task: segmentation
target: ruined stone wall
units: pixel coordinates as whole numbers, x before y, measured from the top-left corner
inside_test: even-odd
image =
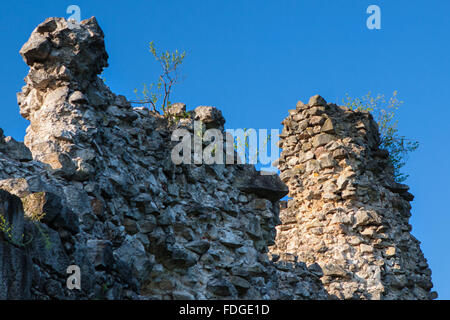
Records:
[[[275,245],[270,251],[283,257],[290,254],[307,263],[318,263],[323,270],[322,282],[330,295],[342,299],[428,299],[436,297],[436,293],[432,292],[431,271],[420,249],[419,241],[411,235],[411,226],[408,222],[413,197],[408,191],[408,186],[394,182],[393,171],[386,151],[379,149],[379,135],[377,126],[369,112],[355,111],[329,103],[319,96],[313,96],[308,104],[298,103],[296,109],[289,111],[289,116],[281,123],[285,126],[281,136],[280,146],[283,150],[279,160],[280,177],[289,187],[289,200],[284,203],[280,215],[283,224],[279,226]]]
[[[21,249],[28,251],[26,266],[31,272],[31,283],[25,282],[19,286],[34,299],[220,299],[324,299],[328,297],[320,281],[320,269],[315,265],[308,267],[301,261],[277,261],[268,255],[268,247],[274,243],[275,225],[279,223],[279,199],[288,192],[277,176],[262,176],[250,165],[175,165],[171,160],[171,131],[183,127],[192,134],[193,120],[200,120],[206,126],[223,130],[224,120],[219,110],[212,107],[198,107],[177,124],[169,125],[166,119],[141,107],[133,108],[125,97],[114,95],[97,75],[108,65],[103,34],[94,17],[84,21],[74,29],[63,18],[49,18],[37,27],[20,52],[30,69],[18,98],[21,114],[30,121],[24,145],[2,135],[0,141],[0,188],[22,200],[25,219],[24,236],[34,240]],[[69,290],[66,286],[68,265],[78,265],[81,269],[81,290]],[[176,105],[183,114],[185,106]],[[22,298],[18,295],[8,298]]]
[[[173,164],[171,153],[175,144],[170,138],[175,129],[184,129],[194,136],[194,121],[202,121],[202,129],[215,128],[222,132],[225,120],[217,108],[200,106],[186,114],[185,105],[177,103],[171,111],[180,120],[173,122],[142,107],[132,107],[125,97],[113,94],[98,76],[107,63],[103,32],[93,17],[76,26],[61,18],[49,18],[35,29],[20,52],[30,69],[25,85],[17,97],[21,115],[30,121],[24,144],[0,133],[0,214],[14,229],[13,238],[0,231],[0,298],[66,299],[326,299],[330,297],[369,299],[427,299],[436,296],[431,292],[431,273],[408,223],[411,196],[406,186],[394,183],[386,152],[377,148],[379,138],[376,126],[368,113],[345,110],[315,96],[307,106],[300,103],[284,122],[281,144],[283,150],[279,163],[283,184],[279,177],[261,175],[250,165]],[[81,267],[81,290],[70,290],[66,287],[67,269],[71,264]],[[280,206],[279,200],[288,192],[292,199]]]

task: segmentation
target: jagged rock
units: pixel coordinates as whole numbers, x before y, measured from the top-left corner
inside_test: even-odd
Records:
[[[50,41],[46,38],[40,37],[40,33],[34,33],[34,36],[30,38],[28,42],[24,45],[20,51],[20,53],[24,58],[25,62],[29,65],[33,65],[36,62],[43,62],[49,56],[51,49],[51,45]]]
[[[186,248],[200,255],[201,255],[207,252],[210,247],[210,245],[209,241],[205,240],[194,240],[196,241],[192,241],[186,244]]]
[[[330,142],[334,140],[334,138],[332,135],[324,133],[322,133],[313,137],[312,143],[313,147],[317,148],[318,147],[325,145]]]
[[[74,91],[70,96],[69,99],[69,103],[74,104],[83,104],[88,103],[88,101],[86,97],[82,92],[78,91]]]
[[[114,258],[112,249],[112,245],[111,241],[94,239],[95,240],[88,240],[86,244],[89,254],[89,258],[96,269],[104,270],[113,267],[114,263]]]
[[[305,104],[301,101],[299,100],[296,105],[297,110],[298,109],[301,109],[305,107]]]
[[[2,152],[7,154],[13,159],[15,159],[21,161],[31,161],[32,157],[31,153],[27,147],[21,142],[17,142],[16,140],[11,137],[3,137],[3,131],[0,136],[0,152]]]
[[[177,116],[184,116],[186,112],[186,105],[182,103],[173,103],[168,110],[168,112],[170,115]]]
[[[409,186],[402,184],[394,182],[391,181],[391,182],[386,183],[386,188],[387,188],[393,192],[398,193],[400,194],[408,191],[409,190]]]
[[[335,132],[334,126],[331,119],[330,118],[326,119],[320,130],[325,133],[331,133],[331,134]]]
[[[367,211],[363,210],[358,210],[355,215],[355,221],[356,219],[355,225],[359,226],[363,226],[376,223],[376,224],[380,224],[382,222],[379,218],[375,213],[371,213]]]
[[[289,191],[285,184],[283,183],[278,175],[261,175],[257,172],[253,172],[243,177],[237,177],[236,184],[237,187],[244,192],[248,193],[252,193],[264,198],[268,199],[272,201],[276,201],[284,197]]]
[[[248,281],[241,277],[235,276],[233,276],[230,281],[233,286],[240,292],[243,293],[247,291],[251,286],[251,285]]]
[[[208,283],[208,289],[215,295],[224,297],[232,295],[234,287],[231,283],[224,279],[214,279]]]
[[[323,270],[320,266],[320,265],[316,263],[313,263],[308,266],[308,270],[314,274],[320,277],[322,277],[324,274]]]
[[[319,95],[315,95],[310,98],[308,104],[310,107],[317,106],[323,106],[327,105],[327,103],[324,98]]]
[[[341,277],[347,277],[347,273],[341,266],[330,264],[326,265],[325,264],[322,268],[324,276]]]
[[[141,280],[146,279],[150,272],[152,268],[152,263],[149,256],[145,249],[144,245],[136,237],[126,236],[125,240],[119,248],[113,252],[114,258],[120,261],[131,268],[133,276]]]
[[[69,71],[71,76],[86,76],[89,74],[99,74],[103,68],[107,66],[107,55],[104,46],[103,33],[93,16],[92,18],[82,21],[80,28],[70,28],[68,22],[63,18],[49,18],[37,27],[32,34],[28,42],[24,44],[20,51],[26,63],[32,67],[37,63],[41,63],[48,67],[65,66]],[[77,54],[82,51],[82,55]]]
[[[198,260],[198,256],[192,252],[185,249],[180,245],[176,244],[169,244],[165,249],[163,255],[165,258],[163,262],[164,267],[165,265],[168,269],[179,268],[188,268],[195,265]]]
[[[208,106],[198,106],[194,111],[194,120],[200,121],[205,124],[207,129],[211,128],[215,128],[222,129],[225,122],[225,120],[222,115],[222,112],[218,109],[214,107]]]

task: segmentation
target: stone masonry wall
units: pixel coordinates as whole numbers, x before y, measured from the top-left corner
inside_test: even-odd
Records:
[[[171,126],[165,118],[142,107],[133,108],[125,97],[113,94],[97,75],[108,65],[103,33],[94,18],[83,21],[73,29],[64,18],[49,18],[35,29],[20,52],[30,69],[18,98],[21,115],[30,121],[24,145],[0,134],[0,188],[22,201],[25,218],[24,236],[34,240],[21,248],[27,252],[24,268],[30,271],[31,281],[17,284],[22,293],[7,298],[21,298],[27,295],[35,299],[328,299],[320,280],[321,272],[317,265],[308,267],[300,261],[276,261],[267,254],[269,245],[274,244],[275,225],[279,223],[279,200],[289,191],[277,176],[262,176],[250,165],[176,165],[171,161],[172,131],[181,127],[193,134],[193,120],[202,121],[204,129],[212,127],[222,131],[225,120],[217,108],[201,106],[190,112],[188,117]],[[81,290],[69,290],[66,286],[68,265],[78,265],[81,269]],[[184,114],[185,106],[178,103],[173,111]],[[0,276],[13,278],[12,274],[0,269]],[[0,250],[4,247],[0,238]]]
[[[379,149],[379,135],[377,125],[368,112],[354,111],[329,103],[319,96],[313,96],[308,104],[298,103],[296,109],[289,111],[289,116],[281,123],[285,126],[281,136],[280,146],[283,150],[279,160],[280,177],[289,187],[289,200],[283,204],[280,216],[282,223],[277,229],[276,244],[271,248],[271,252],[282,256],[288,252],[306,263],[318,263],[323,270],[322,282],[330,295],[340,299],[428,299],[436,297],[436,293],[432,292],[431,271],[420,249],[419,241],[410,234],[411,226],[408,222],[413,197],[408,191],[408,186],[394,182],[393,171],[386,151]]]
[[[97,75],[108,65],[103,33],[94,17],[74,26],[62,18],[49,18],[36,28],[20,52],[30,69],[21,92],[17,96],[21,115],[30,121],[24,144],[5,136],[0,128],[0,219],[12,228],[12,235],[0,230],[0,299],[330,299],[430,299],[436,296],[431,290],[431,273],[408,223],[411,196],[406,185],[395,184],[386,151],[378,149],[379,136],[376,125],[368,113],[351,111],[326,102],[317,95],[306,105],[299,103],[284,122],[285,127],[281,137],[280,177],[262,175],[251,165],[173,164],[171,152],[177,143],[170,138],[175,129],[183,129],[194,137],[194,121],[200,121],[202,132],[213,127],[223,133],[225,120],[219,109],[203,105],[186,113],[186,105],[179,103],[174,105],[169,119],[142,107],[132,107],[125,97],[113,93]],[[67,269],[71,264],[81,267],[81,290],[66,288]],[[280,206],[280,201],[288,192],[291,199]]]

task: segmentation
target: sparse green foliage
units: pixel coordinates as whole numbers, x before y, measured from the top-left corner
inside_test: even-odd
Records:
[[[106,79],[104,75],[104,71],[102,71],[100,75],[98,76],[105,84],[106,80]]]
[[[394,178],[396,182],[403,182],[407,179],[409,175],[402,173],[401,168],[406,164],[407,158],[409,153],[417,149],[420,144],[416,141],[410,140],[399,134],[398,129],[398,120],[395,118],[396,112],[403,103],[397,96],[397,91],[395,91],[389,100],[386,100],[384,95],[379,94],[374,98],[370,92],[366,95],[360,98],[352,98],[347,94],[343,101],[345,106],[353,110],[361,110],[371,112],[378,124],[381,138],[380,148],[389,151],[389,156],[394,168]]]
[[[21,199],[22,203],[24,209],[27,213],[26,217],[30,220],[37,229],[43,240],[47,250],[50,250],[53,245],[47,232],[40,225],[41,221],[46,214],[46,213],[41,211],[34,201],[40,201],[40,198],[44,196],[44,192],[39,192],[30,195]],[[23,247],[29,244],[34,239],[30,234],[26,242],[24,233],[21,236],[21,240],[14,239],[14,231],[13,227],[6,219],[3,212],[0,209],[0,230],[4,235],[6,240],[14,244],[14,245]]]
[[[12,228],[9,223],[1,213],[0,216],[0,231],[2,231],[7,239],[10,240],[14,239],[13,238],[12,233]]]
[[[12,226],[11,225],[5,218],[3,212],[0,211],[0,230],[4,235],[6,240],[15,245],[23,247],[27,245],[32,242],[32,236],[26,243],[25,240],[25,236],[23,233],[21,236],[22,239],[19,241],[15,240],[13,236],[14,231]]]
[[[173,52],[166,51],[159,53],[155,47],[153,40],[149,45],[149,51],[160,65],[163,70],[156,83],[151,83],[150,85],[144,84],[141,93],[142,97],[140,99],[137,88],[134,91],[139,100],[133,102],[138,103],[147,104],[152,110],[156,112],[158,108],[162,110],[163,114],[167,117],[167,112],[171,105],[170,98],[170,94],[172,93],[173,87],[179,80],[179,69],[186,55],[184,51],[180,53],[177,49]]]
[[[48,234],[40,225],[38,221],[35,221],[34,225],[35,225],[39,232],[41,236],[44,241],[46,250],[50,250],[52,248],[53,244],[50,239],[49,235]]]
[[[190,117],[190,116],[189,112],[184,112],[184,113],[180,115],[176,115],[172,116],[172,119],[174,123],[178,123],[181,119],[186,119]]]

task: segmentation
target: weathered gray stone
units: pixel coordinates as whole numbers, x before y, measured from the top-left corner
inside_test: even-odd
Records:
[[[324,98],[319,95],[315,95],[310,98],[308,104],[310,107],[317,106],[323,106],[327,105],[327,104]]]
[[[331,118],[328,118],[324,123],[321,128],[321,132],[327,133],[331,133],[331,134],[335,132],[334,126],[332,121]]]
[[[73,31],[64,18],[50,18],[36,29],[21,52],[31,69],[18,99],[21,114],[31,122],[23,145],[7,140],[0,133],[0,187],[23,198],[27,213],[25,221],[23,211],[15,210],[16,240],[22,236],[20,224],[23,220],[25,239],[33,240],[18,252],[6,251],[13,248],[0,239],[0,249],[6,248],[4,256],[19,272],[1,263],[0,274],[7,281],[14,281],[16,275],[22,275],[17,283],[6,282],[11,291],[0,291],[6,298],[61,299],[218,299],[328,299],[326,290],[340,298],[366,298],[381,297],[381,290],[386,288],[386,298],[402,296],[381,281],[381,268],[385,266],[384,256],[396,268],[405,271],[410,260],[425,273],[410,280],[414,288],[408,291],[408,297],[421,298],[432,297],[426,261],[410,252],[420,252],[416,241],[406,236],[399,245],[391,241],[392,233],[408,234],[404,219],[394,231],[378,221],[385,214],[407,219],[410,207],[405,197],[380,185],[375,171],[369,175],[360,169],[372,170],[363,157],[375,155],[377,137],[368,117],[362,119],[371,151],[365,153],[363,131],[355,131],[342,110],[318,97],[311,100],[311,106],[300,105],[291,111],[282,136],[283,147],[288,151],[278,163],[293,199],[281,207],[278,201],[289,192],[277,175],[263,175],[251,165],[175,165],[171,160],[171,133],[178,127],[187,128],[191,135],[193,120],[203,121],[205,127],[223,130],[224,120],[220,110],[212,107],[199,107],[176,125],[171,120],[142,108],[132,108],[125,97],[115,95],[97,76],[108,63],[102,33],[94,17],[84,21]],[[82,276],[82,290],[64,290],[68,265],[80,265]],[[357,209],[349,205],[355,201],[375,220],[363,225],[354,225]],[[393,204],[384,214],[368,207],[368,201],[378,201],[383,193]],[[305,262],[339,266],[322,272],[319,267],[306,267]],[[339,131],[323,130],[328,118],[339,127]],[[268,256],[269,246],[276,244],[278,255]],[[276,234],[280,207],[283,224]],[[41,217],[40,222],[28,222],[28,217]],[[20,273],[30,266],[29,279]],[[354,172],[354,176],[342,178],[343,172]],[[185,111],[184,105],[176,105],[180,113]],[[393,254],[384,248],[400,248]],[[346,265],[347,256],[356,264]],[[274,242],[276,235],[285,240]]]
[[[325,276],[340,277],[347,277],[347,273],[341,266],[332,264],[327,264],[322,267],[323,273]]]
[[[168,112],[170,115],[177,116],[184,116],[186,113],[186,105],[183,103],[173,103],[168,110]]]
[[[74,91],[70,96],[69,98],[69,102],[72,104],[83,104],[88,103],[88,101],[86,97],[82,92],[78,91]]]
[[[205,240],[194,240],[196,241],[192,241],[186,244],[186,248],[200,255],[206,253],[210,247],[210,245],[209,241]]]
[[[331,296],[340,299],[432,299],[430,271],[426,277],[417,277],[419,271],[415,266],[421,265],[427,271],[428,265],[420,252],[419,242],[408,232],[412,229],[408,222],[411,207],[409,203],[414,198],[408,191],[408,186],[394,182],[393,169],[386,152],[378,148],[380,139],[376,124],[369,113],[351,110],[327,103],[317,95],[309,101],[309,109],[301,107],[291,112],[284,122],[285,128],[281,136],[282,158],[278,161],[281,179],[288,185],[290,198],[286,206],[281,207],[280,215],[282,223],[278,228],[274,246],[270,248],[270,253],[281,256],[279,263],[292,263],[294,257],[309,263],[319,263],[324,271],[320,276],[323,284]],[[286,130],[290,120],[309,124],[300,131]],[[299,283],[297,291],[282,290],[284,296],[291,297],[293,293],[303,297],[304,285]],[[409,282],[396,278],[396,273],[405,273],[412,276]],[[397,250],[399,243],[403,243],[402,250]],[[403,290],[408,282],[409,289]]]
[[[95,240],[88,240],[86,244],[89,254],[89,258],[96,269],[103,270],[108,269],[112,269],[114,264],[114,260],[112,248],[112,244],[111,241],[94,239]]]
[[[332,135],[326,133],[322,133],[320,134],[315,136],[312,141],[313,146],[316,148],[327,144],[335,139]]]
[[[231,283],[224,279],[215,279],[209,282],[207,287],[213,294],[218,296],[225,297],[232,295],[234,289]]]
[[[261,175],[257,172],[253,172],[245,176],[236,177],[236,186],[244,192],[249,193],[253,193],[261,197],[266,198],[272,201],[276,201],[282,198],[288,193],[288,189],[277,175]]]
[[[200,121],[205,124],[207,129],[211,128],[215,128],[222,129],[225,122],[225,120],[222,115],[222,112],[218,109],[214,107],[208,106],[198,106],[194,111],[194,120]]]

